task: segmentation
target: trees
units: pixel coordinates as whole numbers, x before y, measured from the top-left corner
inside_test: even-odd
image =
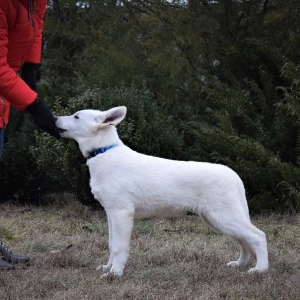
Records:
[[[70,103],[85,93],[88,87],[93,90],[95,86],[104,92],[114,88],[134,89],[143,91],[150,90],[153,94],[152,99],[162,131],[170,132],[170,128],[176,128],[175,135],[169,139],[178,139],[179,144],[172,150],[162,139],[157,145],[156,138],[141,141],[147,146],[140,148],[141,142],[132,144],[138,150],[179,159],[205,160],[227,164],[236,170],[244,180],[249,196],[251,209],[257,211],[273,209],[292,210],[299,209],[298,186],[299,133],[298,122],[299,112],[297,98],[299,51],[299,1],[236,0],[202,1],[159,0],[92,1],[60,0],[61,11],[59,24],[55,20],[55,16],[50,6],[45,20],[43,62],[41,69],[42,79],[39,89],[42,96],[52,107],[58,98],[62,107],[72,107]],[[132,107],[132,116],[129,108],[128,116],[136,126],[143,126],[139,122],[140,115],[135,114]],[[159,119],[172,120],[172,126],[161,124]],[[151,128],[157,126],[145,116],[145,121]],[[41,165],[36,155],[32,161]],[[124,134],[129,140],[133,132]],[[14,133],[8,138],[14,141]],[[129,98],[124,96],[124,105]],[[97,102],[91,104],[97,108]]]

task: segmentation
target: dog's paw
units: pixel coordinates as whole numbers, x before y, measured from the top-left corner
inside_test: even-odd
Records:
[[[108,272],[103,274],[99,277],[102,278],[111,278],[111,279],[115,276],[109,272]]]
[[[249,274],[256,273],[256,272],[259,273],[267,271],[267,268],[255,267],[248,270],[248,272]]]
[[[101,275],[100,278],[112,278],[121,277],[123,273],[123,271],[117,270],[119,271],[115,270],[112,270],[112,267],[111,270]]]
[[[123,275],[123,269],[112,266],[109,272],[110,273],[114,275],[115,276],[119,276],[119,277]]]
[[[227,266],[232,267],[238,267],[239,265],[238,261],[232,261],[228,263],[227,262]]]
[[[101,275],[101,278],[108,277],[106,276],[112,277],[116,276],[118,277],[122,276],[123,272],[123,269],[119,268],[109,265],[99,265],[96,270],[100,270],[105,273]]]
[[[120,279],[122,277],[115,275],[115,274],[111,272],[106,272],[108,273],[103,273],[100,277],[100,279],[110,282]]]
[[[109,271],[111,267],[111,265],[99,265],[96,270],[99,270],[105,272],[109,272]]]

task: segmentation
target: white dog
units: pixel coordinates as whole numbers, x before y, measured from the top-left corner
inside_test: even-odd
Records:
[[[256,260],[256,266],[248,271],[251,272],[268,270],[268,261],[267,244],[265,234],[254,226],[250,220],[243,183],[237,174],[229,168],[222,165],[209,163],[176,161],[140,154],[125,146],[118,136],[115,126],[122,121],[126,114],[126,107],[116,107],[107,111],[87,110],[80,111],[70,116],[57,117],[56,125],[59,129],[62,137],[73,138],[78,142],[80,149],[87,160],[91,178],[90,185],[94,196],[106,210],[109,227],[109,243],[110,255],[108,263],[102,267],[106,275],[112,274],[121,276],[128,258],[130,245],[130,240],[135,216],[143,217],[154,216],[177,216],[189,211],[196,213],[201,217],[202,221],[215,231],[235,238],[240,244],[240,259],[228,263],[229,266],[244,266],[250,261],[250,253]]]

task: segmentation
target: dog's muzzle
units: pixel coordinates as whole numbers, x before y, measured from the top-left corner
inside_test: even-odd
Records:
[[[67,130],[61,127],[60,128],[60,123],[62,122],[59,122],[59,118],[55,116],[55,125],[57,129],[60,134],[66,132]]]
[[[57,127],[57,129],[60,134],[65,132],[68,130],[61,128]]]

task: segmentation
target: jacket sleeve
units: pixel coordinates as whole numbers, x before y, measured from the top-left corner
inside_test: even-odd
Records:
[[[8,46],[8,35],[7,12],[8,8],[4,5],[0,5],[0,90],[1,96],[5,98],[9,102],[18,110],[23,110],[36,100],[37,94],[32,90],[29,87],[16,73],[12,68],[10,68],[7,62]]]
[[[39,0],[41,1],[36,1],[36,14],[32,16],[34,16],[35,28],[35,32],[36,36],[35,37],[35,41],[30,51],[27,56],[25,61],[37,64],[39,64],[41,61],[42,40],[43,22],[47,4],[47,0]]]

